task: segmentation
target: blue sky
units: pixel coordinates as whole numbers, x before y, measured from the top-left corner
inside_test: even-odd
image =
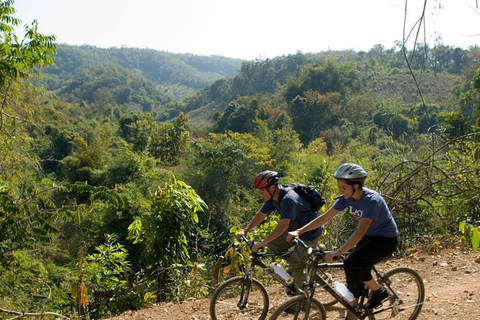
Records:
[[[56,34],[58,43],[77,45],[89,44],[99,47],[125,47],[148,48],[178,53],[189,53],[201,55],[219,55],[243,59],[270,58],[297,52],[316,52],[328,50],[368,50],[378,43],[388,49],[394,47],[396,41],[402,41],[404,34],[405,4],[407,4],[407,32],[414,27],[422,12],[423,0],[224,0],[16,0],[14,7],[18,12],[14,15],[28,25],[36,18],[41,34]],[[468,48],[473,45],[480,45],[480,11],[477,7],[477,0],[428,0],[426,12],[426,30],[421,32],[419,40],[433,46],[441,35],[443,44]]]

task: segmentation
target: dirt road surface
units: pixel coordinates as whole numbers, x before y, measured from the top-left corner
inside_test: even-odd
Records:
[[[417,271],[423,278],[426,290],[425,302],[419,320],[434,319],[463,320],[480,319],[480,251],[475,252],[471,249],[459,245],[454,247],[430,253],[414,253],[402,259],[394,259],[378,265],[379,270],[386,270],[396,266],[407,266]],[[147,308],[135,311],[129,311],[108,320],[209,320],[209,299],[198,300],[192,299],[181,303],[165,303],[153,305]],[[270,304],[270,309],[274,310],[281,302],[288,298],[283,289],[273,285],[269,290]],[[327,318],[332,319],[339,316],[330,312]]]

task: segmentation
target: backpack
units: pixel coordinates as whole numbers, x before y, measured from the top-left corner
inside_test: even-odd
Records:
[[[307,185],[299,183],[289,183],[280,185],[287,190],[285,191],[293,190],[299,195],[305,199],[311,206],[313,211],[318,212],[325,203],[325,201],[314,186]]]

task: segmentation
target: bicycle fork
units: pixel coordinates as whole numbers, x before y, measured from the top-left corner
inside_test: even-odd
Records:
[[[252,282],[250,278],[248,277],[244,277],[243,284],[241,290],[240,298],[237,304],[238,309],[241,310],[245,309],[248,301],[250,290]]]

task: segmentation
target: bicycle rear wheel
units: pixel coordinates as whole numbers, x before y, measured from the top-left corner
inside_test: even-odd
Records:
[[[268,295],[265,289],[261,283],[254,279],[246,279],[243,277],[235,277],[226,281],[215,290],[210,301],[210,315],[212,320],[237,319],[262,320],[265,319],[268,312],[269,302]]]
[[[423,281],[419,274],[415,271],[409,268],[403,267],[399,267],[387,271],[383,277],[386,283],[382,283],[389,292],[389,297],[383,304],[383,308],[391,308],[391,309],[375,315],[375,319],[382,319],[393,318],[401,320],[413,320],[417,318],[420,313],[423,306],[425,295],[425,289]]]
[[[299,295],[283,303],[277,308],[269,319],[270,320],[277,320],[275,319],[284,320],[290,319],[305,320],[326,320],[326,312],[322,304],[317,300],[313,298],[310,308],[309,314],[307,317],[305,313],[305,308],[304,304],[306,303],[304,296]]]

